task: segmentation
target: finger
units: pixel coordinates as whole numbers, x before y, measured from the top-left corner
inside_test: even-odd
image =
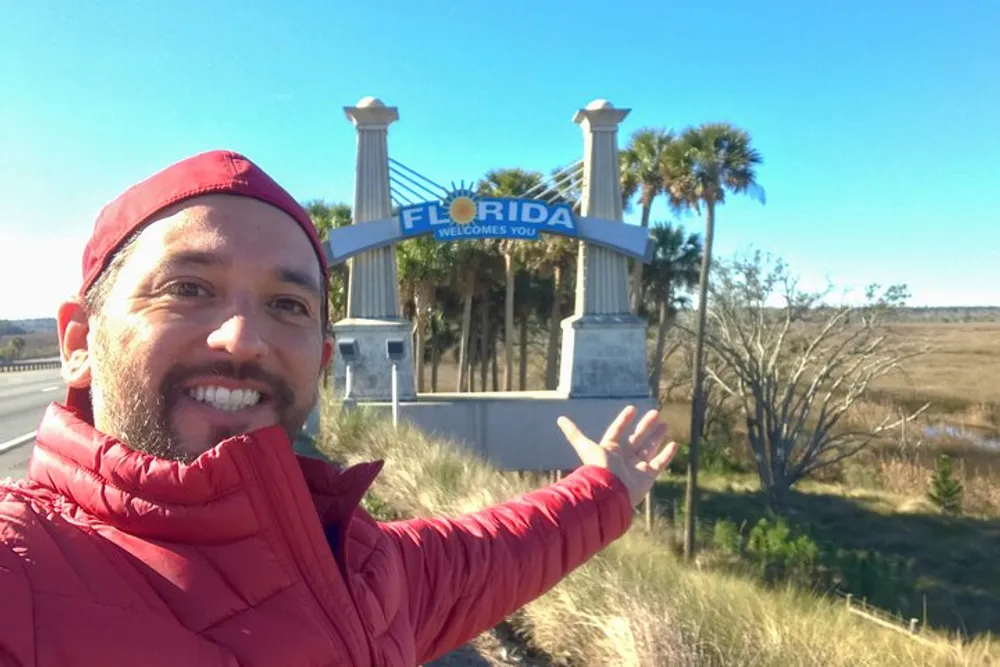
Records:
[[[583,436],[583,434],[574,422],[565,416],[560,416],[557,420],[557,424],[563,432],[566,437],[571,441],[579,438]]]
[[[649,466],[654,472],[658,473],[667,467],[678,450],[678,444],[672,441],[667,444],[665,448],[649,462]]]
[[[581,454],[581,447],[585,447],[585,443],[592,442],[582,432],[572,420],[564,416],[560,416],[557,420],[557,424],[560,428],[569,442],[578,453]]]
[[[658,422],[643,436],[635,451],[635,455],[644,461],[647,461],[659,451],[666,440],[667,436],[667,428],[666,424],[662,422]]]
[[[649,410],[642,418],[639,422],[629,440],[633,450],[638,451],[643,446],[648,446],[652,437],[662,424],[665,431],[665,424],[656,410]]]
[[[615,442],[616,443],[624,441],[625,430],[634,417],[636,410],[634,406],[630,405],[622,410],[611,424],[606,431],[601,443]]]
[[[560,417],[556,421],[571,446],[582,463],[586,464],[598,462],[603,451],[594,441],[587,437],[573,421],[567,417]]]

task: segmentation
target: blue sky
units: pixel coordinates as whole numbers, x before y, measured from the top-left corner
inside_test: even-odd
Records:
[[[32,2],[0,4],[0,317],[50,316],[79,280],[79,253],[99,209],[128,185],[189,154],[220,147],[240,150],[259,163],[298,197],[352,201],[355,134],[341,109],[371,94],[399,108],[400,120],[389,129],[389,154],[441,182],[476,179],[488,168],[518,166],[546,171],[582,155],[582,132],[570,121],[576,110],[599,96],[632,110],[621,127],[621,144],[641,126],[674,127],[722,119],[748,129],[765,160],[758,173],[768,203],[734,199],[719,211],[716,249],[721,256],[754,246],[780,254],[809,286],[829,277],[842,287],[907,282],[917,305],[1000,305],[1000,132],[1000,4],[994,0],[779,2],[427,2],[305,2]],[[699,229],[702,221],[688,216],[684,227]],[[653,219],[670,217],[658,206]]]

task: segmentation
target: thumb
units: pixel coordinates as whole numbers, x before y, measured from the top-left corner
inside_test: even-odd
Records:
[[[576,448],[576,441],[584,437],[582,433],[573,421],[564,416],[560,416],[557,420],[558,425],[569,442]]]
[[[563,415],[556,420],[558,425],[582,462],[586,464],[592,462],[595,444],[586,437],[573,421]]]

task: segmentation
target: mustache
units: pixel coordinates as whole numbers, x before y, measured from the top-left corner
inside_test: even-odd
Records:
[[[218,361],[210,364],[194,365],[178,365],[171,369],[165,377],[162,384],[165,396],[179,396],[183,384],[194,377],[225,378],[237,381],[255,381],[267,387],[267,394],[279,409],[294,404],[294,393],[286,382],[279,377],[266,371],[256,362],[235,363],[230,361]]]

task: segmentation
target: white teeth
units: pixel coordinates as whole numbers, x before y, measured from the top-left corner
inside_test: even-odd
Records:
[[[231,390],[228,403],[230,410],[237,410],[242,405],[244,393],[242,389]]]
[[[250,389],[237,389],[231,390],[225,387],[209,386],[199,386],[188,390],[187,395],[194,399],[211,405],[217,409],[225,411],[235,411],[251,407],[259,403],[261,397],[258,391]]]

